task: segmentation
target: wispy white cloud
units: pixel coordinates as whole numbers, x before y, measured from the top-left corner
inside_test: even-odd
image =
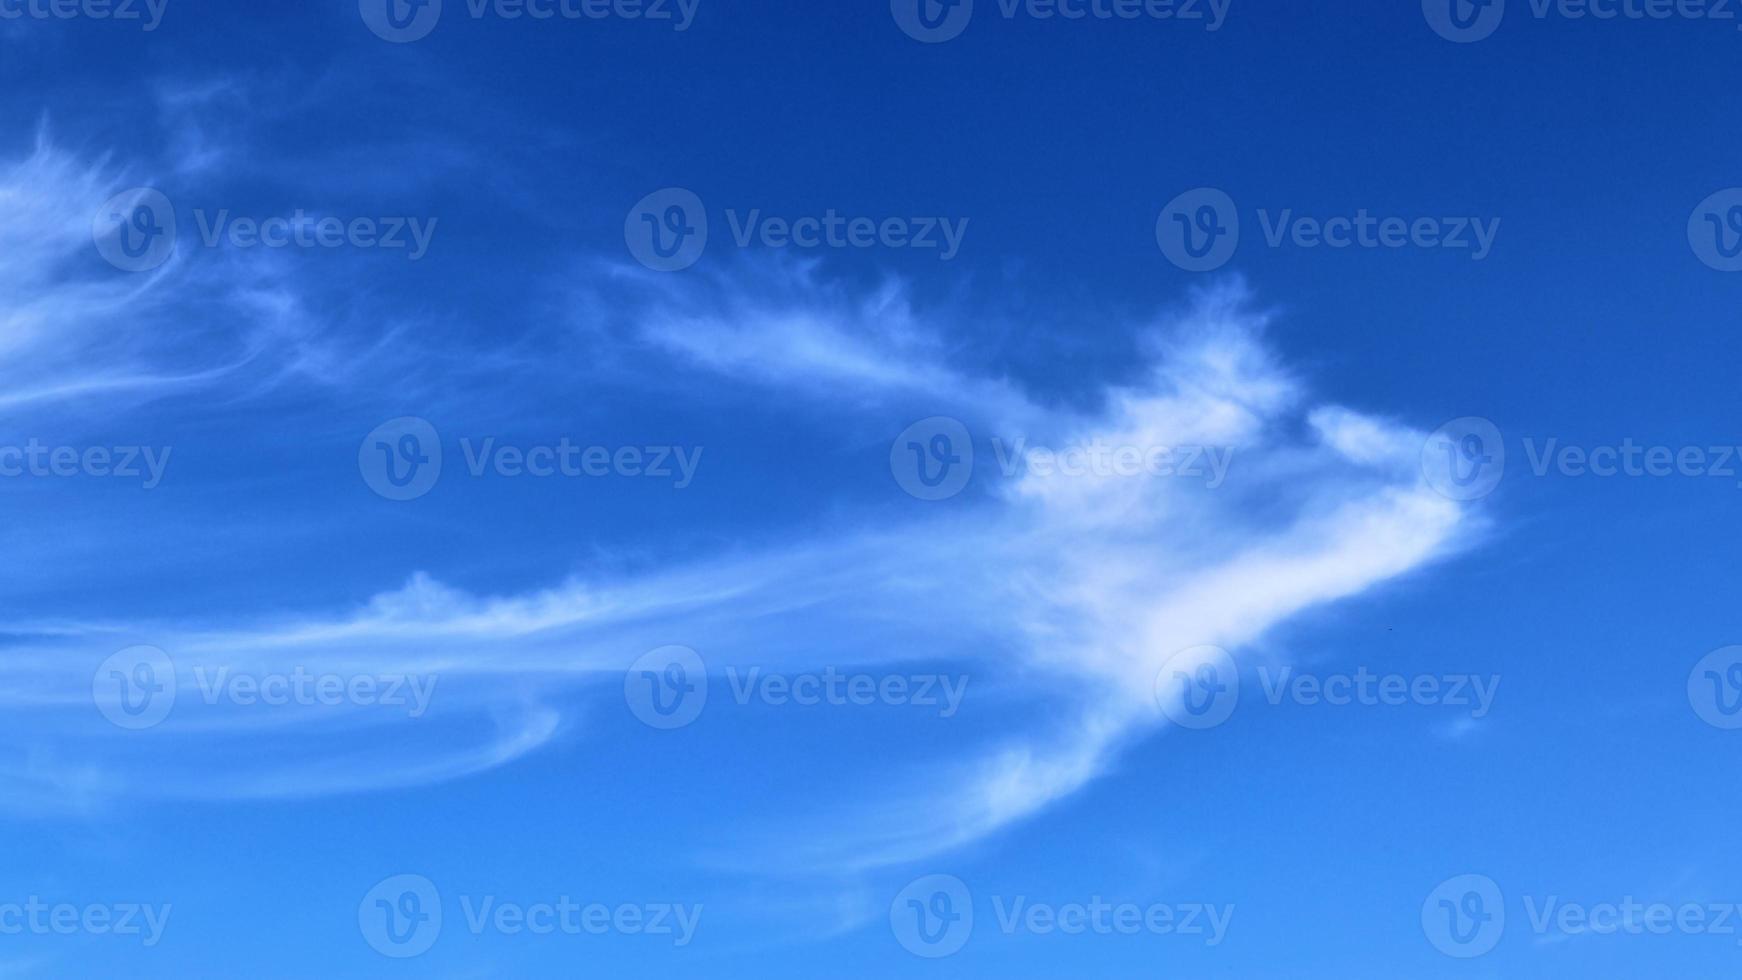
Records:
[[[1266,319],[1238,283],[1199,293],[1181,312],[1143,329],[1149,362],[1087,403],[1056,404],[1015,379],[981,368],[959,341],[972,310],[922,313],[899,282],[866,292],[828,282],[805,265],[665,279],[616,267],[601,277],[619,353],[802,405],[831,405],[810,423],[896,431],[920,414],[951,413],[976,432],[1037,445],[1215,446],[1233,454],[1227,482],[1213,490],[1181,479],[982,470],[974,489],[942,509],[916,504],[900,522],[842,519],[829,531],[650,572],[571,580],[522,595],[473,595],[408,569],[405,582],[347,610],[288,611],[278,617],[161,622],[12,622],[0,647],[0,742],[14,749],[0,771],[0,798],[20,809],[78,811],[135,799],[295,797],[446,781],[508,763],[577,728],[573,704],[619,695],[622,672],[637,653],[678,639],[700,648],[712,666],[890,665],[914,659],[968,663],[977,674],[1004,677],[1017,695],[990,705],[940,762],[880,773],[886,790],[832,812],[798,816],[756,865],[850,870],[911,861],[983,838],[1077,791],[1116,764],[1122,748],[1164,726],[1151,698],[1156,672],[1175,651],[1208,643],[1239,650],[1300,611],[1358,594],[1423,566],[1467,537],[1471,515],[1426,487],[1419,471],[1420,432],[1320,400],[1265,345]],[[223,387],[230,393],[280,383],[332,384],[391,331],[339,344],[322,327],[307,282],[277,256],[178,255],[150,274],[104,268],[92,255],[91,218],[103,200],[152,176],[62,152],[43,134],[28,151],[0,163],[0,428],[38,411]],[[193,697],[202,670],[287,671],[298,667],[320,673],[439,676],[437,707],[417,721],[356,707],[273,713],[239,711]],[[146,736],[110,729],[91,707],[92,670],[114,649],[145,641],[169,651],[184,698],[173,717]],[[162,110],[178,121],[182,152],[162,173],[202,173],[225,155],[197,114],[227,96],[222,85],[163,89]]]
[[[1237,284],[1200,294],[1182,314],[1148,328],[1154,359],[1137,381],[1106,388],[1094,408],[1051,405],[957,357],[936,317],[921,316],[898,285],[861,296],[788,268],[771,288],[716,279],[621,306],[630,341],[660,360],[791,400],[823,400],[896,431],[919,411],[950,410],[976,430],[1058,447],[1098,440],[1130,445],[1229,447],[1235,460],[1227,483],[1213,492],[1179,479],[984,473],[977,489],[941,511],[917,505],[902,524],[855,527],[662,571],[559,584],[527,595],[475,596],[420,575],[348,612],[313,612],[239,623],[118,623],[68,628],[13,644],[0,670],[0,695],[37,734],[0,778],[36,803],[55,797],[99,806],[104,797],[312,795],[448,779],[512,760],[572,729],[557,706],[582,690],[620,698],[622,671],[638,652],[685,637],[716,667],[753,663],[796,669],[833,664],[886,665],[909,659],[972,662],[977,673],[1008,676],[1021,695],[988,711],[942,763],[880,774],[884,793],[796,819],[757,865],[843,871],[911,861],[980,839],[1075,792],[1116,764],[1121,749],[1165,724],[1151,699],[1156,672],[1175,651],[1207,643],[1237,650],[1303,610],[1358,594],[1421,567],[1460,541],[1471,517],[1422,483],[1414,456],[1421,434],[1347,409],[1316,405],[1310,390],[1275,360],[1263,341],[1264,320]],[[90,669],[110,650],[141,638],[164,648],[183,666],[438,674],[444,705],[415,731],[360,711],[312,712],[271,722],[189,700],[148,740],[53,720],[89,706]],[[178,748],[148,779],[120,779],[114,759],[147,744]],[[361,730],[405,740],[416,751],[384,757],[359,748]]]
[[[0,392],[0,410],[15,420],[36,406],[65,409],[73,403],[105,399],[104,410],[178,391],[200,390],[226,380],[234,389],[265,384],[295,374],[309,380],[334,363],[357,361],[337,354],[342,345],[354,354],[360,344],[335,341],[305,301],[306,280],[270,254],[245,255],[178,245],[163,264],[149,271],[125,272],[103,262],[94,243],[93,223],[108,200],[153,183],[181,165],[173,159],[152,170],[123,166],[108,159],[85,160],[54,144],[45,125],[27,148],[0,147]]]

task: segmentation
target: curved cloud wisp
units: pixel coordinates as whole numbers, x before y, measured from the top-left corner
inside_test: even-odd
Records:
[[[1166,724],[1153,699],[1155,675],[1176,651],[1208,644],[1238,650],[1301,611],[1359,594],[1422,567],[1464,540],[1474,521],[1464,507],[1433,492],[1419,471],[1420,432],[1315,399],[1264,345],[1265,320],[1237,285],[1199,294],[1185,312],[1148,329],[1151,358],[1134,380],[1105,387],[1091,409],[1045,403],[1016,381],[967,367],[898,286],[859,296],[788,269],[768,281],[700,279],[643,293],[643,276],[612,276],[630,331],[614,340],[630,356],[799,404],[827,401],[835,410],[816,425],[852,424],[896,431],[925,414],[949,414],[978,436],[985,465],[962,496],[942,507],[905,499],[898,521],[846,518],[805,540],[697,560],[662,571],[567,581],[529,594],[478,597],[408,568],[406,584],[350,609],[225,622],[15,624],[0,644],[0,702],[9,708],[0,738],[18,761],[0,772],[14,807],[94,810],[116,800],[304,797],[450,780],[523,758],[576,726],[560,705],[620,699],[623,671],[639,653],[691,637],[712,669],[753,665],[798,671],[848,664],[874,671],[922,660],[998,680],[999,697],[975,706],[972,723],[952,728],[942,764],[851,759],[888,787],[841,809],[798,818],[822,829],[781,853],[793,868],[849,870],[910,861],[979,839],[1077,791],[1115,764],[1120,749]],[[0,266],[13,297],[0,312],[9,364],[33,357],[39,393],[89,392],[126,378],[169,378],[185,345],[143,338],[95,370],[78,328],[95,311],[147,295],[173,309],[150,278],[119,284],[68,279],[74,240],[90,233],[61,212],[88,212],[107,185],[43,147],[0,187],[0,209],[18,210],[20,180],[45,181],[61,190],[19,212],[56,247]],[[337,703],[286,711],[243,711],[202,696],[218,673],[440,679],[425,711],[417,716]],[[92,706],[93,670],[133,642],[161,648],[174,664],[175,712],[144,733],[116,729]],[[1036,466],[1031,448],[1213,449],[1223,470],[1216,481]],[[282,334],[271,325],[228,337],[240,358]],[[229,369],[208,363],[181,375],[209,382]],[[73,326],[52,338],[42,328],[49,320]]]

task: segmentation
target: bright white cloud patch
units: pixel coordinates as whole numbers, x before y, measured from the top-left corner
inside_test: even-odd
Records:
[[[459,777],[520,759],[556,737],[586,737],[574,704],[622,712],[622,671],[639,653],[680,637],[701,650],[713,671],[748,664],[797,670],[852,664],[874,672],[918,659],[997,679],[1002,697],[979,705],[940,763],[842,757],[879,777],[862,800],[793,819],[812,830],[781,854],[797,867],[860,868],[913,860],[983,837],[1076,791],[1117,762],[1120,749],[1166,724],[1152,697],[1157,672],[1176,651],[1209,643],[1237,651],[1301,610],[1358,594],[1427,563],[1457,542],[1469,516],[1426,486],[1417,471],[1421,433],[1318,401],[1264,346],[1264,319],[1233,286],[1196,297],[1186,313],[1150,328],[1151,361],[1136,381],[1106,388],[1094,409],[1057,407],[952,355],[949,330],[918,314],[898,287],[862,297],[789,271],[767,290],[716,279],[623,305],[639,346],[655,358],[798,403],[825,398],[860,424],[887,425],[942,410],[1007,447],[1196,447],[1218,451],[1226,469],[1218,485],[1156,474],[1001,470],[987,448],[973,488],[944,508],[913,501],[899,524],[841,521],[842,530],[652,573],[561,583],[527,595],[473,596],[406,568],[406,583],[347,610],[289,610],[266,622],[113,623],[94,607],[86,625],[18,626],[4,642],[0,694],[6,717],[0,795],[23,809],[100,808],[115,800],[292,797],[395,787]],[[13,390],[37,398],[173,376],[176,341],[96,342],[115,310],[149,295],[150,309],[185,310],[187,293],[161,292],[178,269],[143,277],[89,277],[76,268],[89,247],[89,208],[111,192],[113,176],[78,166],[44,145],[0,177],[0,338]],[[235,675],[439,679],[418,715],[354,702],[264,712],[206,695]],[[109,723],[92,706],[93,670],[115,651],[139,642],[162,648],[174,662],[175,711],[143,736]],[[295,299],[230,272],[221,291],[244,316],[240,359],[266,342],[297,357]]]

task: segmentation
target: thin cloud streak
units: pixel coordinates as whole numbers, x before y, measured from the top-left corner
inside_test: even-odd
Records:
[[[1059,447],[1100,439],[1114,444],[1231,446],[1235,456],[1228,484],[1213,492],[1177,479],[993,473],[944,511],[915,506],[904,524],[874,530],[846,527],[808,542],[610,581],[572,581],[530,594],[482,598],[419,575],[355,610],[218,626],[195,623],[97,624],[12,648],[0,673],[9,700],[50,731],[89,694],[90,672],[119,634],[149,637],[179,664],[442,676],[451,698],[411,742],[430,759],[384,761],[321,733],[386,724],[362,712],[309,712],[298,764],[264,771],[226,740],[298,740],[296,723],[216,710],[193,699],[154,735],[177,742],[176,768],[145,784],[112,783],[100,760],[116,738],[75,741],[92,755],[8,771],[3,778],[42,800],[45,771],[63,772],[67,798],[90,802],[111,793],[199,799],[353,792],[453,779],[522,758],[569,729],[552,704],[581,692],[620,703],[621,672],[638,653],[689,636],[715,669],[753,663],[793,670],[849,663],[876,668],[923,657],[1027,679],[1029,704],[950,748],[951,759],[878,780],[897,789],[778,829],[777,865],[745,835],[736,857],[766,869],[851,871],[913,861],[981,839],[1078,791],[1116,764],[1120,750],[1163,726],[1152,696],[1156,672],[1176,650],[1208,643],[1239,649],[1300,611],[1358,594],[1430,563],[1478,527],[1460,506],[1431,492],[1415,469],[1421,433],[1334,406],[1310,406],[1310,393],[1278,364],[1262,342],[1265,321],[1237,283],[1198,295],[1184,315],[1150,328],[1156,359],[1139,383],[1109,389],[1095,412],[1039,404],[1012,382],[949,364],[942,332],[917,314],[898,286],[862,299],[789,271],[774,291],[720,282],[624,305],[635,346],[736,386],[764,387],[788,399],[821,399],[849,390],[861,421],[887,421],[942,404],[973,424]],[[485,718],[498,718],[497,736],[466,735]],[[528,701],[518,680],[534,679],[547,696]]]

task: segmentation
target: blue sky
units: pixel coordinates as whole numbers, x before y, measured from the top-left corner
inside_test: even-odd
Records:
[[[404,976],[1003,977],[1727,977],[1742,956],[1742,865],[1728,846],[1742,733],[1742,629],[1734,614],[1742,156],[1730,99],[1742,22],[1726,4],[1431,0],[1347,13],[1218,2],[1017,4],[531,3],[322,2],[275,9],[193,0],[127,4],[0,1],[0,507],[0,701],[0,976]]]

